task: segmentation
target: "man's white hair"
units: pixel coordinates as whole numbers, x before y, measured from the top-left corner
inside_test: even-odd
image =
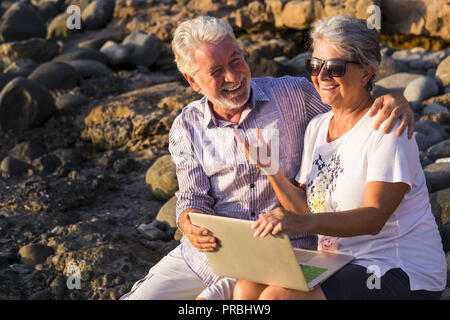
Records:
[[[193,52],[196,47],[204,43],[216,43],[229,36],[235,43],[238,49],[238,45],[231,26],[226,22],[220,19],[208,16],[201,16],[194,19],[186,21],[180,24],[175,31],[172,43],[172,49],[175,57],[175,61],[180,72],[183,74],[185,73],[192,76],[197,72],[198,68],[195,63],[193,55]]]

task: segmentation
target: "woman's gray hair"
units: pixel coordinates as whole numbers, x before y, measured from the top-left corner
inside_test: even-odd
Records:
[[[201,16],[194,19],[186,21],[180,24],[175,31],[172,43],[172,49],[175,57],[175,61],[180,72],[183,74],[185,73],[192,76],[198,71],[193,56],[193,52],[195,48],[203,43],[215,43],[219,42],[228,36],[235,42],[237,49],[238,47],[237,42],[231,26],[226,22],[220,19],[208,16]]]
[[[381,60],[379,33],[373,28],[369,28],[367,21],[346,15],[337,15],[326,19],[318,21],[310,32],[312,49],[318,40],[324,40],[328,42],[337,49],[351,55],[352,59],[364,67],[371,65],[377,70]],[[375,73],[365,87],[370,91],[372,90],[375,76]]]

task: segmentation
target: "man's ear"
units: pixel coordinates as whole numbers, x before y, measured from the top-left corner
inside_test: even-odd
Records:
[[[201,89],[197,83],[194,78],[186,73],[183,74],[183,75],[186,80],[187,80],[190,85],[196,92],[200,92]]]

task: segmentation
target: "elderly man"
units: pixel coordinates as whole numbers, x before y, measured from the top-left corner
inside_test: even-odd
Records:
[[[187,213],[193,211],[256,221],[259,214],[274,209],[280,204],[266,176],[255,166],[248,162],[238,145],[233,133],[236,128],[251,140],[257,129],[279,143],[276,163],[289,179],[294,179],[300,168],[305,128],[309,121],[318,114],[329,111],[329,107],[323,104],[313,85],[304,78],[289,77],[275,78],[251,78],[251,73],[229,24],[219,19],[208,17],[201,17],[181,23],[175,32],[172,46],[178,68],[195,91],[202,93],[204,97],[187,105],[173,123],[170,133],[169,150],[176,165],[179,188],[176,212],[178,226],[184,234],[180,245],[149,270],[146,277],[138,281],[122,299],[192,299],[198,297],[200,293],[215,284],[213,291],[208,293],[207,297],[226,299],[232,298],[233,279],[221,279],[221,285],[216,284],[219,278],[212,270],[203,252],[215,250],[218,246],[217,240],[204,229],[192,226]],[[402,118],[401,132],[409,125],[410,137],[412,133],[413,114],[404,96],[388,96],[378,98],[370,110],[373,115],[383,106],[378,118],[378,125],[390,115],[388,131],[398,118]],[[295,248],[317,249],[317,237],[312,234],[289,234],[292,243]]]

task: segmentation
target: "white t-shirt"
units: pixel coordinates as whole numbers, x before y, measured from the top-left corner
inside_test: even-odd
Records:
[[[344,211],[361,207],[363,203],[365,184],[372,181],[401,182],[408,184],[410,188],[397,208],[377,235],[368,235],[336,238],[319,235],[319,249],[325,248],[353,255],[355,259],[353,263],[366,267],[381,276],[391,268],[400,268],[409,275],[411,290],[419,290],[440,291],[445,289],[447,272],[445,256],[437,226],[431,211],[425,178],[419,160],[418,148],[415,139],[408,140],[406,132],[399,138],[394,134],[399,122],[389,134],[382,134],[382,127],[377,131],[373,130],[375,118],[370,118],[367,112],[350,131],[330,143],[326,142],[329,123],[333,115],[331,111],[315,117],[309,124],[306,131],[301,169],[295,180],[307,186],[307,196],[309,209],[315,213]]]

